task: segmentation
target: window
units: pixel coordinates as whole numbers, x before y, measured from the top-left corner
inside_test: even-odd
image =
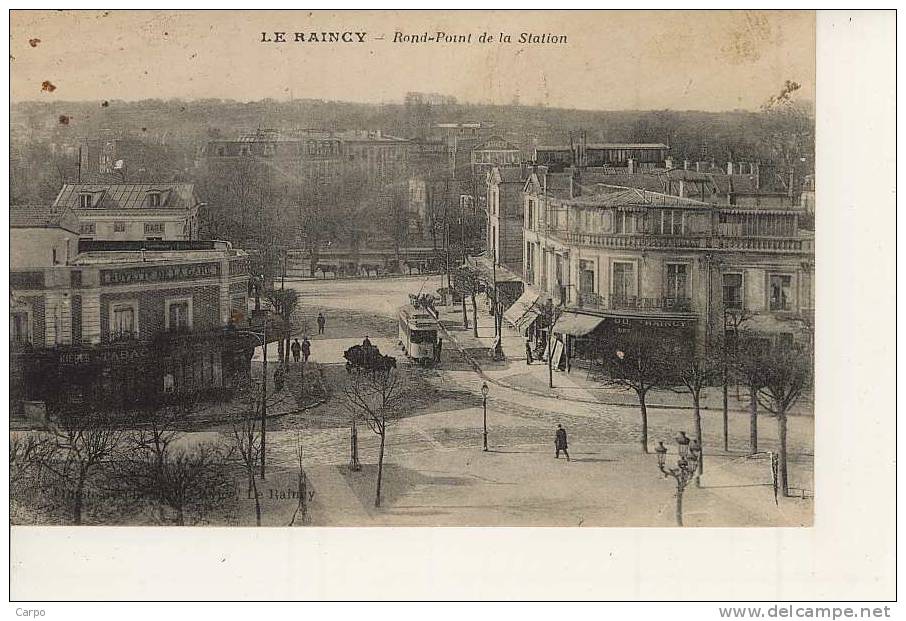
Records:
[[[115,233],[122,233],[126,231],[126,225],[125,221],[115,221],[113,225],[113,229]]]
[[[158,223],[144,223],[144,235],[162,235],[164,232],[164,223],[160,222]]]
[[[532,230],[534,229],[535,211],[535,203],[533,199],[529,199],[527,203],[527,217],[526,228]]]
[[[615,215],[616,233],[621,234],[629,234],[635,232],[634,221],[634,214],[623,211],[617,211]]]
[[[743,274],[723,274],[722,279],[723,297],[724,309],[741,310],[743,307]]]
[[[688,299],[688,264],[667,264],[666,269],[666,297],[670,299]]]
[[[13,343],[22,344],[30,342],[29,325],[29,317],[27,312],[10,312],[10,339]]]
[[[791,283],[792,277],[788,275],[777,275],[773,274],[769,276],[769,308],[773,311],[786,311],[791,310]]]
[[[90,194],[79,194],[79,207],[82,209],[91,209],[94,205],[93,199],[94,197]]]
[[[162,197],[160,192],[153,192],[149,193],[148,197],[149,207],[161,207]]]
[[[94,235],[96,231],[96,227],[95,223],[91,222],[83,223],[80,223],[80,234],[87,234]]]
[[[612,266],[613,295],[620,300],[635,297],[636,293],[635,264],[631,262],[614,262]]]
[[[180,299],[176,300],[168,300],[166,303],[166,310],[167,314],[166,321],[166,329],[170,331],[181,331],[189,329],[192,327],[191,299]]]
[[[110,341],[123,340],[130,340],[136,338],[138,334],[137,315],[137,302],[121,302],[117,303],[112,303],[110,309]]]
[[[679,210],[661,210],[661,234],[668,235],[681,235],[685,233],[685,213]]]

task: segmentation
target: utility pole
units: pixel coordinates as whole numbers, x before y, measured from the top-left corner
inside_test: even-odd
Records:
[[[267,315],[265,315],[263,334],[263,371],[262,394],[261,417],[261,453],[260,476],[263,481],[265,477],[266,435],[267,423],[267,369],[267,351],[268,347],[267,338]]]

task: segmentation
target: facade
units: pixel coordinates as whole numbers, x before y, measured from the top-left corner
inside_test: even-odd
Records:
[[[177,182],[145,183],[127,183],[105,182],[101,183],[64,183],[53,205],[53,209],[59,211],[69,209],[78,217],[80,239],[87,240],[122,241],[148,240],[152,241],[173,240],[187,241],[197,239],[198,233],[198,212],[202,204],[195,195],[194,184]]]
[[[523,256],[523,222],[524,218],[522,192],[525,182],[525,171],[520,167],[494,167],[487,175],[487,199],[488,229],[486,233],[488,241],[488,252],[493,255],[496,262],[516,271],[521,271]]]
[[[502,168],[511,167],[519,168],[522,163],[521,151],[512,143],[505,140],[499,136],[494,136],[475,146],[471,152],[471,159],[472,173],[474,177],[483,179],[496,167]]]
[[[592,356],[602,342],[618,342],[622,334],[656,335],[663,340],[702,345],[723,334],[728,316],[746,317],[744,327],[780,342],[810,341],[814,302],[813,280],[814,256],[813,234],[800,230],[801,209],[722,206],[656,192],[598,184],[589,186],[577,182],[551,190],[550,179],[536,173],[526,183],[524,191],[524,251],[523,276],[527,288],[563,307],[565,312],[553,330],[566,335],[568,350],[577,357]]]
[[[227,168],[248,159],[269,162],[279,167],[279,171],[291,179],[313,182],[339,178],[349,172],[360,174],[370,183],[383,183],[403,178],[408,170],[413,144],[408,140],[384,134],[380,131],[332,131],[311,129],[284,131],[270,129],[241,134],[237,140],[210,140],[201,150],[200,161],[210,167]]]
[[[45,401],[61,399],[77,402],[118,392],[127,398],[159,392],[208,390],[230,384],[236,374],[247,370],[251,344],[240,335],[231,335],[230,327],[246,320],[249,273],[248,256],[225,242],[82,242],[76,255],[55,264],[16,265],[10,272],[10,336],[14,367],[21,376],[22,398]],[[19,229],[12,230],[13,240],[20,236]],[[60,239],[69,233],[60,228]]]
[[[539,146],[535,148],[534,159],[536,164],[554,167],[560,166],[593,167],[616,167],[634,169],[646,169],[664,166],[670,147],[660,143],[587,143],[583,135],[569,145]]]

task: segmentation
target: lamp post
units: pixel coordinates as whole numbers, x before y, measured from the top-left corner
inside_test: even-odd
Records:
[[[696,440],[688,438],[682,430],[675,439],[677,444],[678,455],[675,467],[666,467],[666,458],[668,450],[664,445],[663,441],[659,441],[655,450],[659,470],[664,474],[664,478],[673,477],[676,483],[676,507],[675,514],[677,525],[683,527],[682,506],[684,490],[687,486],[696,476],[698,462],[701,454],[701,448]]]
[[[489,392],[489,387],[487,382],[482,382],[481,391],[483,398],[483,451],[488,452],[488,442],[487,419],[487,399]]]

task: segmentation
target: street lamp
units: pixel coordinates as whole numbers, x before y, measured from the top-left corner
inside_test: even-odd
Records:
[[[678,526],[683,526],[682,512],[683,508],[682,502],[684,490],[696,475],[698,463],[701,453],[701,448],[696,440],[688,438],[682,430],[676,437],[678,455],[676,467],[666,467],[666,458],[668,450],[664,445],[663,441],[659,441],[655,451],[659,470],[664,474],[664,478],[673,477],[676,483],[676,521]]]
[[[483,451],[488,452],[488,442],[487,419],[487,399],[489,392],[489,387],[487,382],[482,382],[481,391],[483,398]]]

